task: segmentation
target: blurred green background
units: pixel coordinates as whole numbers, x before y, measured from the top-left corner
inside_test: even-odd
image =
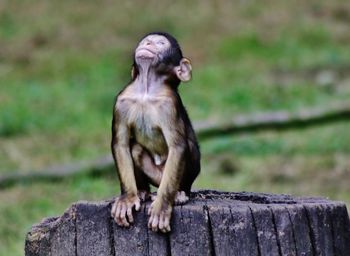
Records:
[[[93,159],[109,154],[111,116],[114,96],[129,80],[132,52],[138,40],[147,32],[161,30],[173,34],[181,44],[185,56],[193,60],[193,81],[181,86],[180,92],[192,121],[209,119],[226,120],[238,115],[277,110],[297,111],[304,108],[325,107],[333,103],[349,101],[350,92],[350,1],[281,1],[277,0],[211,1],[119,1],[105,0],[95,1],[1,0],[0,5],[0,175],[41,170],[52,166]],[[350,203],[350,123],[344,121],[301,130],[267,131],[256,133],[244,133],[201,141],[202,157],[202,171],[193,188],[207,188],[234,191],[255,191],[323,196]],[[79,175],[55,182],[24,182],[0,189],[0,255],[23,255],[24,239],[32,224],[47,216],[59,215],[76,200],[100,200],[110,198],[119,193],[118,181],[113,168],[102,175]]]

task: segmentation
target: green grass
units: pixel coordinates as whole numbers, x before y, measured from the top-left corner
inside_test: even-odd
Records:
[[[326,106],[334,102],[348,101],[350,94],[348,69],[350,65],[349,36],[344,31],[348,21],[337,11],[350,12],[342,1],[311,1],[296,4],[272,0],[263,3],[258,1],[229,2],[211,1],[138,1],[134,3],[115,1],[52,1],[39,0],[34,3],[30,1],[5,1],[0,15],[0,174],[41,170],[48,166],[95,158],[109,153],[111,112],[115,94],[129,81],[132,51],[141,35],[153,30],[164,30],[174,34],[182,45],[184,54],[193,61],[193,79],[190,83],[181,85],[180,92],[192,120],[214,119],[226,121],[238,114],[277,110],[297,111],[302,108]],[[340,122],[310,129],[281,132],[272,131],[223,137],[201,142],[203,170],[194,187],[238,191],[242,190],[324,196],[350,203],[350,192],[348,187],[350,146],[349,123]],[[0,191],[0,255],[22,255],[24,236],[32,224],[47,216],[59,215],[73,202],[79,200],[99,200],[109,198],[119,193],[116,174],[99,177],[75,177],[52,183],[24,183]],[[318,78],[325,72],[333,72],[334,78],[325,86]]]

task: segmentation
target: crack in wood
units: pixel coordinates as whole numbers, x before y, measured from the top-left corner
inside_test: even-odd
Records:
[[[308,223],[309,231],[309,235],[311,242],[311,244],[313,255],[318,255],[316,249],[316,243],[315,245],[316,240],[314,232],[311,225],[311,221],[308,210],[306,208],[304,204],[303,206],[303,210],[304,208],[306,218]]]
[[[291,224],[292,238],[293,238],[294,246],[295,251],[296,255],[299,255],[297,245],[295,234],[294,222],[293,224],[292,220],[291,215],[288,209],[288,207],[285,207],[286,211],[287,211],[289,220]]]
[[[270,211],[272,215],[272,221],[275,234],[279,255],[283,255],[282,253],[281,244],[279,236],[277,227],[276,222],[274,211],[270,208],[272,207],[268,207],[268,208]]]
[[[207,205],[204,205],[203,208],[203,210],[206,216],[207,220],[208,233],[209,239],[209,245],[210,253],[212,256],[216,256],[215,247],[214,239],[213,234],[211,219],[209,212],[209,209]]]
[[[260,244],[259,243],[258,232],[255,219],[252,208],[248,206],[249,210],[251,214],[252,219],[253,227],[255,231],[256,237],[255,235],[258,252],[258,256],[261,256]]]

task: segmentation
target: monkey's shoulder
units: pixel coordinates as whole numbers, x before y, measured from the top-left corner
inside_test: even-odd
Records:
[[[136,88],[131,86],[126,88],[117,96],[116,103],[116,108],[123,108],[137,105],[145,107],[157,107],[161,108],[166,107],[173,107],[178,104],[179,98],[176,92],[169,90],[165,88],[156,92],[153,91],[149,92],[142,91],[135,89]]]

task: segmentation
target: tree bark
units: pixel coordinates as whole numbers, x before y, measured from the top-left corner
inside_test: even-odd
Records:
[[[25,256],[54,255],[107,255],[220,255],[258,256],[289,255],[350,255],[350,223],[345,203],[332,201],[321,198],[293,197],[286,195],[277,195],[245,192],[234,193],[203,190],[192,193],[190,202],[182,206],[175,206],[171,224],[172,230],[169,234],[154,233],[147,228],[147,217],[146,213],[150,203],[143,204],[141,211],[135,214],[135,223],[129,228],[122,228],[115,224],[110,215],[110,211],[112,200],[94,203],[88,202],[79,202],[72,205],[61,217],[44,219],[40,224],[34,225],[27,235],[25,246]]]

